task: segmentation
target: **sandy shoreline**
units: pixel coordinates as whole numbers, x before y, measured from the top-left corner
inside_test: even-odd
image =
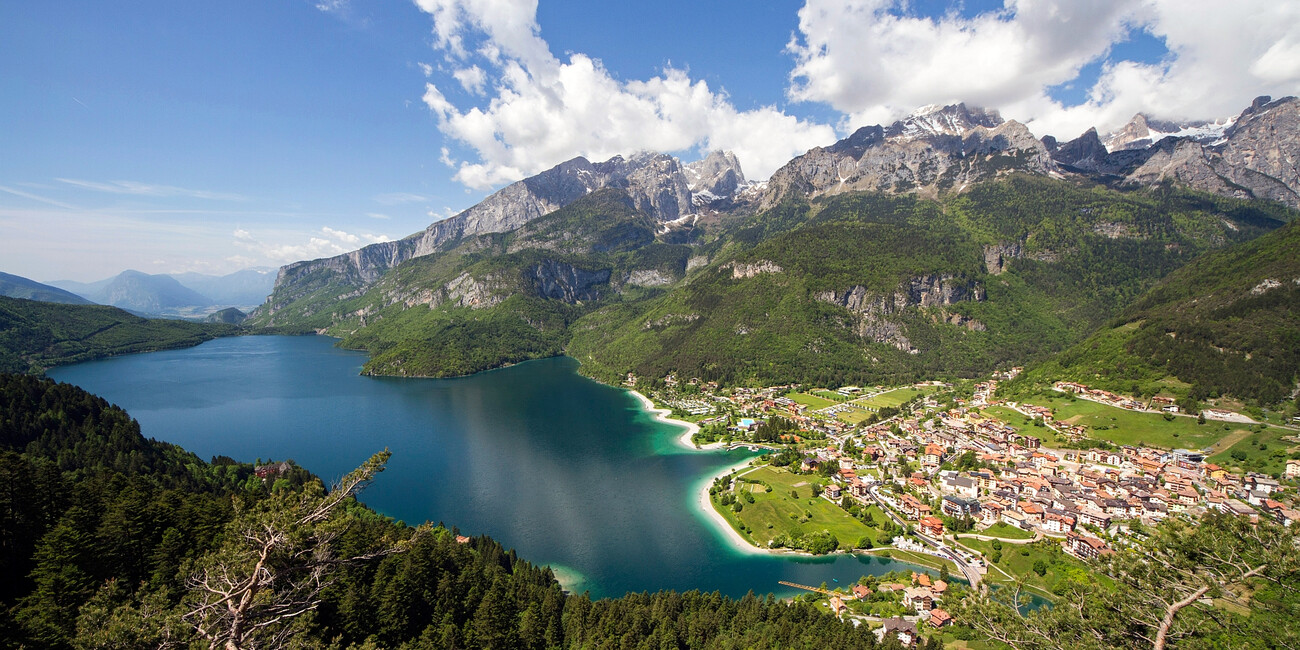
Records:
[[[700,427],[694,423],[670,418],[671,410],[658,408],[654,404],[649,398],[635,390],[628,391],[641,402],[645,410],[654,415],[657,420],[674,425],[685,427],[686,431],[677,439],[679,445],[693,450],[700,449],[693,442],[694,435],[699,432]]]
[[[721,531],[731,545],[739,552],[747,554],[756,554],[798,556],[813,556],[806,552],[787,549],[768,549],[757,546],[747,540],[714,508],[710,498],[709,490],[715,479],[748,467],[753,458],[733,464],[706,478],[698,487],[696,504],[700,512]],[[671,424],[686,427],[686,432],[676,439],[680,446],[695,451],[710,451],[724,448],[723,443],[713,443],[700,447],[692,443],[692,438],[701,429],[696,424],[670,418],[671,410],[657,408],[649,398],[635,390],[628,391],[639,400],[646,411],[652,413],[657,420]]]
[[[698,507],[715,525],[719,530],[723,531],[728,540],[737,551],[748,554],[769,554],[773,551],[755,546],[744,538],[730,524],[713,506],[710,499],[709,491],[715,479],[721,477],[749,466],[751,460],[745,460],[728,467],[709,477],[700,487],[697,491],[698,497]]]

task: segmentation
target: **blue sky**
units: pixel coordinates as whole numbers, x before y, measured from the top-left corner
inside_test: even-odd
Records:
[[[39,279],[97,280],[124,270],[222,273],[328,255],[412,233],[513,181],[580,154],[597,160],[642,149],[666,150],[690,161],[713,147],[736,150],[749,176],[762,179],[788,157],[843,136],[858,126],[897,119],[922,104],[963,101],[997,108],[1040,134],[1073,137],[1089,126],[1116,128],[1139,110],[1174,118],[1219,118],[1237,114],[1256,94],[1292,94],[1300,83],[1300,11],[1295,2],[1240,2],[1232,13],[1195,0],[979,1],[800,0],[630,3],[508,0],[250,0],[214,3],[143,2],[31,2],[0,5],[0,234],[0,270]]]

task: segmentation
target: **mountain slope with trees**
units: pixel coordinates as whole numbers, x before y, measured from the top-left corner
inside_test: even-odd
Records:
[[[962,194],[938,200],[880,194],[845,194],[807,204],[792,201],[723,233],[716,241],[698,247],[714,260],[672,291],[644,302],[606,306],[577,322],[570,352],[590,375],[611,382],[630,372],[653,380],[670,372],[733,383],[807,382],[822,385],[886,383],[944,376],[977,376],[993,369],[1045,358],[1090,334],[1160,279],[1202,253],[1270,231],[1293,218],[1293,212],[1274,204],[1252,203],[1167,187],[1131,192],[1019,174],[976,186]]]
[[[1128,393],[1151,394],[1164,391],[1196,401],[1227,396],[1266,406],[1293,398],[1300,372],[1300,255],[1300,228],[1294,222],[1261,237],[1202,257],[1175,271],[1123,311],[1113,323],[1062,354],[1029,371],[1007,389],[1013,391],[1039,388],[1055,380],[1068,379]]]
[[[1092,334],[1165,276],[1203,253],[1252,239],[1295,218],[1296,177],[1287,165],[1300,98],[1258,99],[1212,140],[1173,136],[1143,146],[1136,127],[1128,147],[1109,153],[1093,130],[1069,143],[1037,138],[1024,126],[978,106],[930,106],[888,126],[870,126],[792,159],[765,183],[743,184],[737,159],[720,154],[685,166],[667,155],[646,153],[596,164],[578,158],[508,186],[463,213],[406,238],[281,268],[272,297],[252,314],[252,325],[332,334],[373,354],[366,373],[449,377],[563,352],[580,358],[584,372],[603,381],[621,380],[628,372],[652,381],[672,371],[737,383],[863,383],[984,374],[997,367],[1039,362]],[[723,173],[724,184],[697,183],[704,166]],[[600,237],[632,235],[614,247],[601,247]]]
[[[258,311],[247,324],[318,330],[342,338],[345,347],[369,350],[373,355],[364,372],[408,376],[446,376],[463,375],[531,359],[560,355],[567,347],[570,325],[597,305],[652,293],[684,276],[689,248],[656,240],[657,222],[637,208],[625,191],[611,188],[598,190],[553,213],[533,220],[515,231],[473,236],[458,241],[445,252],[415,258],[403,263],[362,292],[329,282],[315,291],[284,304],[275,312]],[[272,305],[283,298],[273,294]]]
[[[40,372],[50,366],[73,363],[122,354],[188,347],[216,338],[240,333],[239,328],[231,325],[142,318],[111,306],[58,304],[11,298],[0,296],[0,372]]]

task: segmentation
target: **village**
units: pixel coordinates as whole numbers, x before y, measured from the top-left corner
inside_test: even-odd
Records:
[[[982,583],[1025,586],[1028,592],[1050,601],[1052,580],[1084,562],[1145,540],[1145,530],[1169,517],[1197,518],[1212,510],[1257,521],[1267,517],[1289,527],[1300,520],[1295,487],[1300,476],[1300,459],[1288,458],[1280,476],[1233,471],[1207,460],[1210,451],[1138,445],[1075,445],[1097,439],[1101,433],[1079,424],[1057,421],[1053,407],[995,399],[998,384],[1017,375],[1018,367],[958,391],[944,382],[926,382],[900,387],[819,389],[794,386],[723,390],[713,383],[667,377],[655,400],[702,427],[694,442],[702,446],[742,446],[770,452],[759,459],[798,457],[785,470],[817,479],[814,495],[838,505],[845,519],[883,510],[893,531],[889,550],[871,549],[864,552],[933,558],[928,564],[965,580],[954,584],[920,572],[895,583],[864,580],[850,588],[800,587],[837,614],[870,623],[880,635],[892,634],[907,646],[956,622],[943,605],[952,588],[979,588]],[[1172,399],[1139,400],[1071,382],[1057,382],[1052,388],[1066,399],[1083,399],[1167,422],[1179,409]],[[757,520],[745,520],[743,492],[768,481],[746,480],[742,472],[715,483],[714,504],[751,544],[763,546]],[[1252,422],[1232,412],[1205,410],[1199,421]],[[883,600],[900,605],[899,616],[871,615],[892,610],[869,605]],[[840,539],[838,550],[863,549],[872,543]],[[796,523],[825,521],[810,511]],[[728,496],[716,499],[719,484]]]

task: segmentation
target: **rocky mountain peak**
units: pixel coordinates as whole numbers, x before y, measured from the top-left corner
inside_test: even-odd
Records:
[[[713,197],[726,197],[735,194],[738,189],[746,183],[738,158],[731,151],[712,151],[704,159],[684,165],[689,188],[691,192],[697,195],[709,194]]]
[[[1231,118],[1211,121],[1207,120],[1168,120],[1156,119],[1143,113],[1137,113],[1123,128],[1106,136],[1104,143],[1109,152],[1144,149],[1168,137],[1187,138],[1203,144],[1212,144],[1222,140],[1235,120]]]
[[[1237,117],[1215,121],[1166,121],[1139,114],[1123,129],[1104,140],[1110,152],[1099,148],[1095,132],[1091,131],[1070,142],[1058,145],[1050,138],[1043,139],[1055,161],[1070,171],[1102,174],[1139,187],[1173,180],[1199,190],[1232,197],[1275,200],[1293,207],[1300,207],[1300,168],[1293,162],[1300,159],[1300,142],[1292,135],[1300,131],[1300,99],[1288,97],[1277,100],[1261,96]]]
[[[927,107],[887,127],[877,125],[860,128],[850,136],[828,147],[816,148],[788,163],[773,175],[757,201],[760,209],[773,206],[791,191],[813,196],[859,190],[895,192],[959,190],[978,179],[1016,169],[1040,173],[1053,173],[1056,166],[1044,145],[1021,122],[1003,120],[996,111],[955,104],[941,107]]]
[[[1105,146],[1110,151],[1116,151],[1131,148],[1141,148],[1152,144],[1150,137],[1150,129],[1144,113],[1137,113],[1123,128],[1107,136]]]
[[[820,148],[813,149],[812,152],[823,151],[840,155],[846,155],[856,160],[860,159],[866,150],[885,141],[885,132],[883,127],[879,125],[873,125],[859,128],[847,138],[843,139],[824,149]]]
[[[1059,163],[1079,170],[1090,171],[1097,171],[1104,166],[1109,153],[1100,138],[1095,128],[1091,128],[1077,138],[1062,144],[1057,144],[1056,140],[1050,136],[1043,137],[1043,142],[1055,161]]]
[[[896,121],[885,130],[885,136],[892,138],[915,138],[929,136],[963,136],[978,127],[995,128],[1005,121],[996,110],[976,107],[968,107],[963,103],[944,106],[932,105],[921,108],[902,120]]]

